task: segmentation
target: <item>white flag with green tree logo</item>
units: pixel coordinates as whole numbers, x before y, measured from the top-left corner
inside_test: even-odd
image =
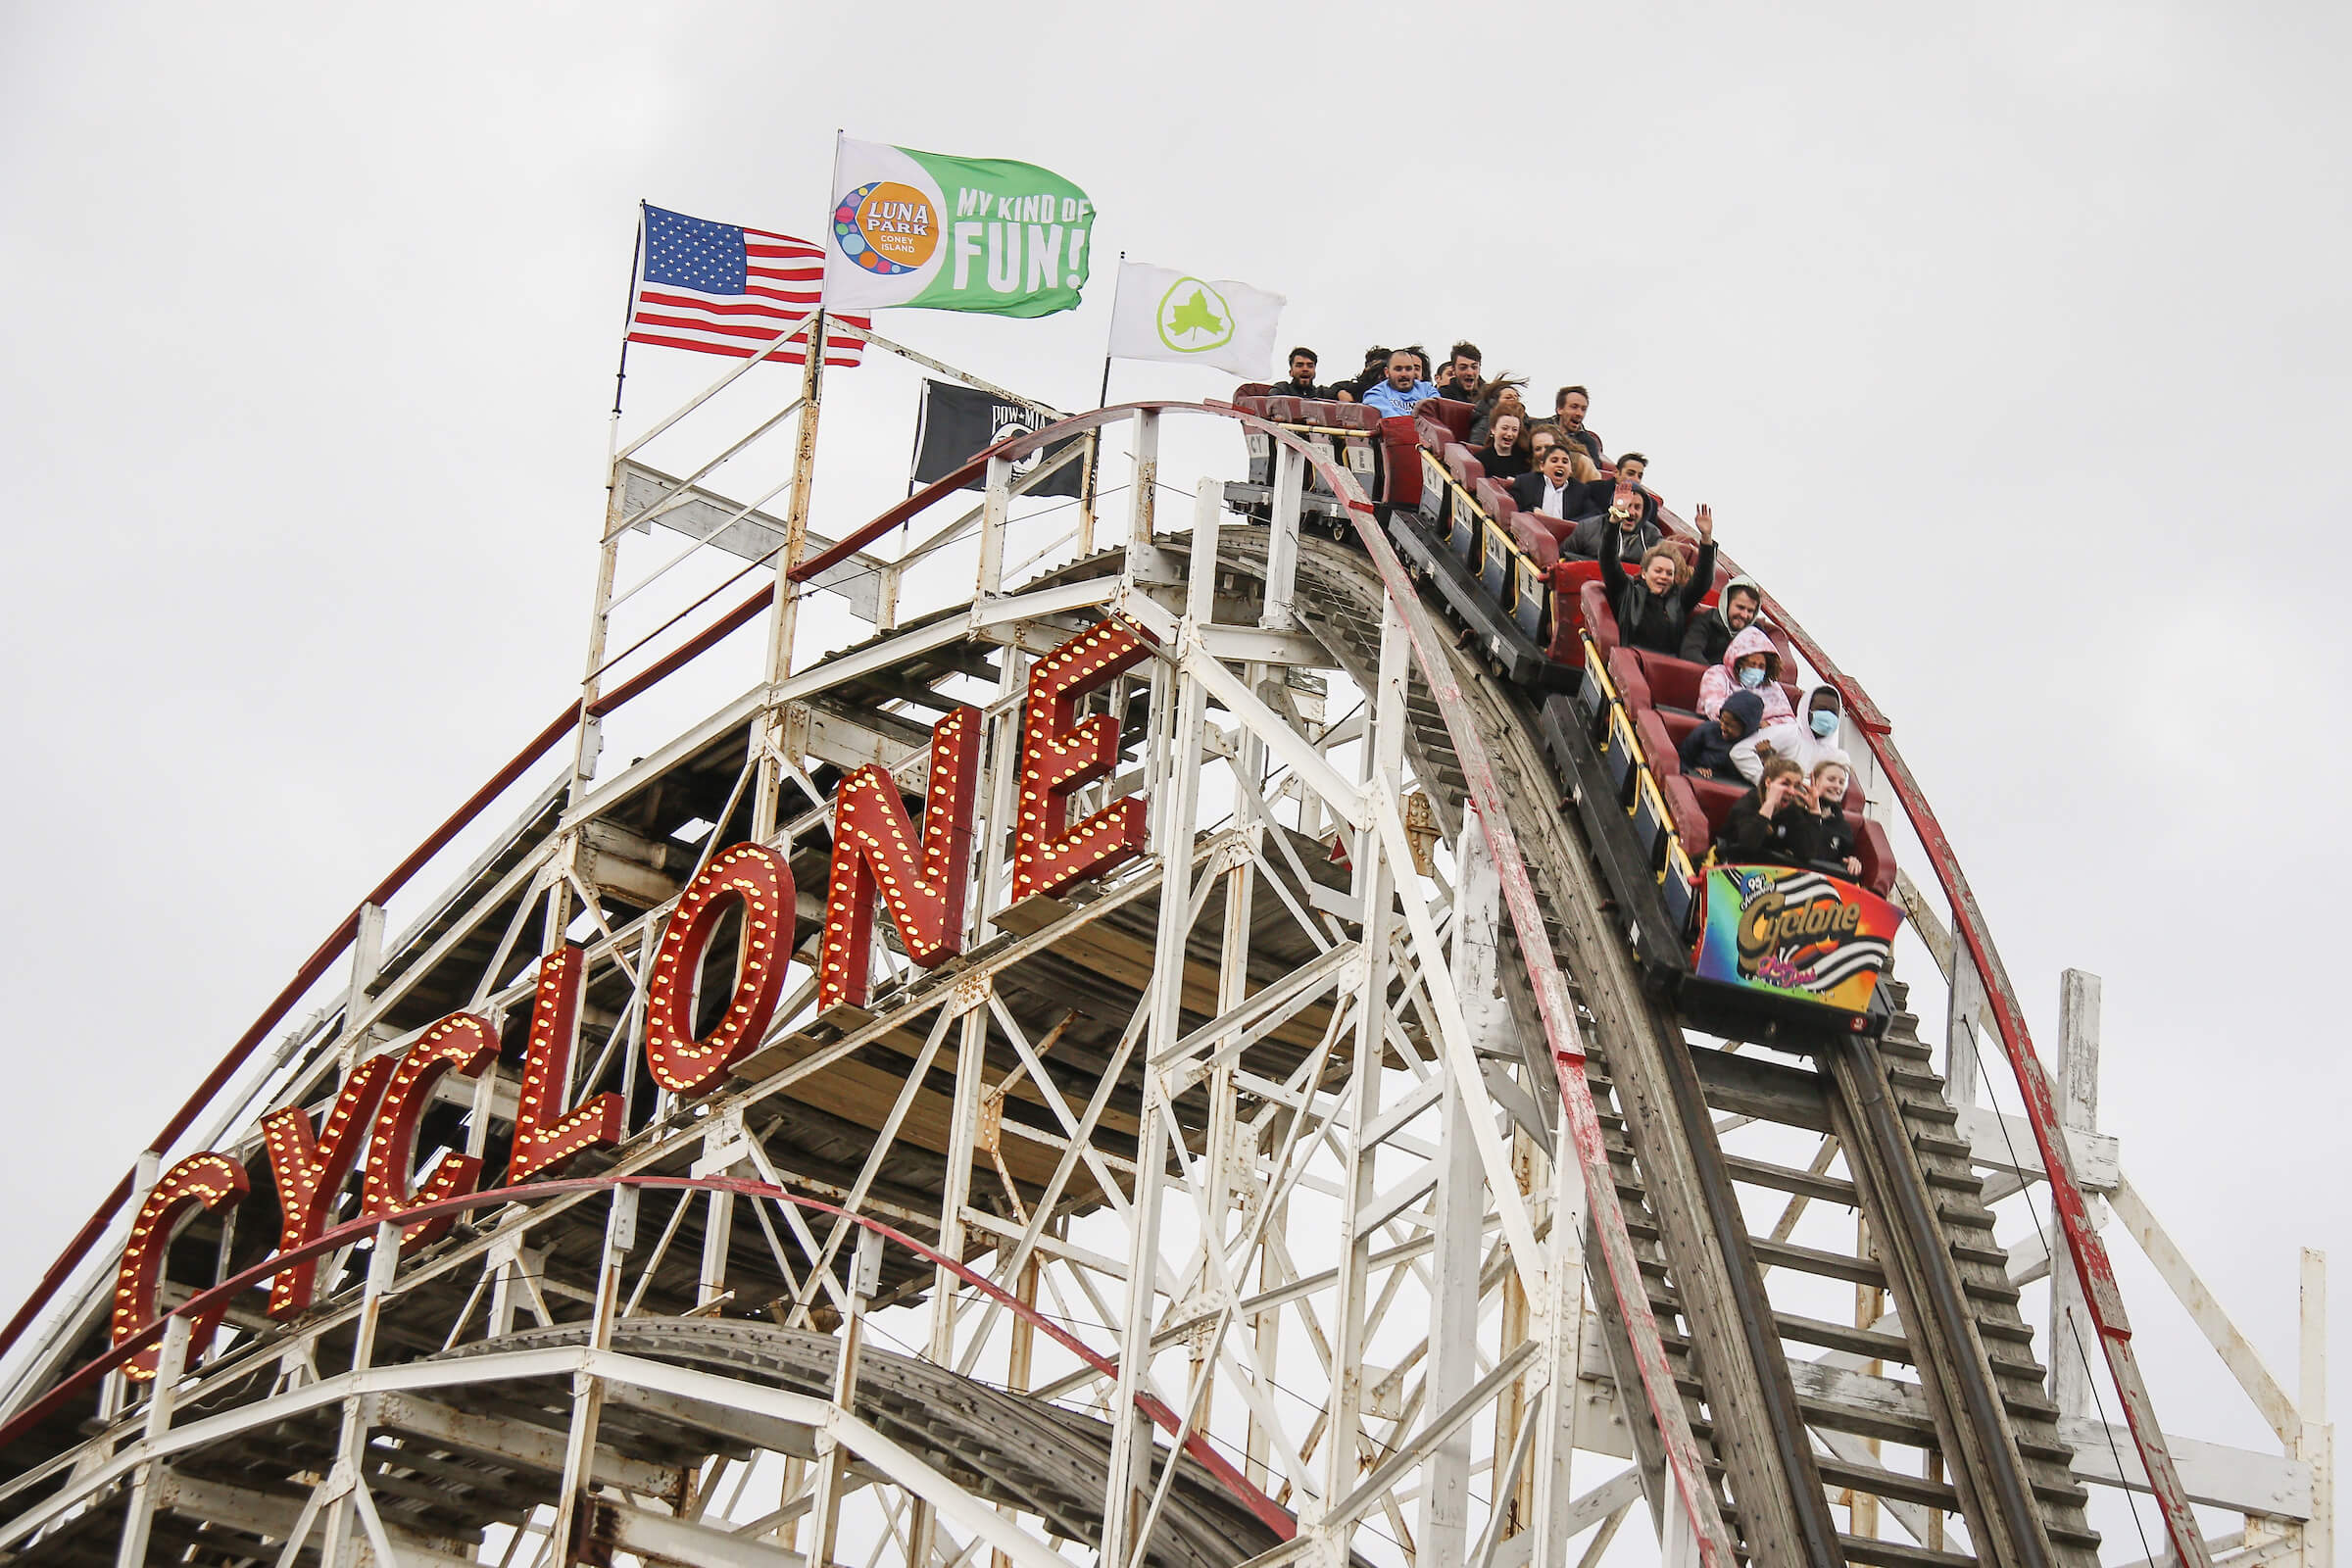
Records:
[[[832,206],[827,225],[824,304],[835,312],[908,307],[1036,317],[1075,308],[1087,277],[1094,208],[1083,189],[1048,170],[1019,162],[946,156],[842,138],[838,141]]]
[[[1273,363],[1284,297],[1233,280],[1208,280],[1171,269],[1121,261],[1108,349],[1114,357],[1208,365],[1248,378],[1267,375]]]

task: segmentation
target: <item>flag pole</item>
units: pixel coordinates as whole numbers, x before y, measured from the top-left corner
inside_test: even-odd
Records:
[[[608,484],[611,489],[612,469],[618,450],[617,433],[622,414],[622,396],[625,379],[630,327],[633,323],[635,304],[637,300],[645,238],[646,204],[641,198],[638,222],[633,239],[630,280],[624,311],[624,320],[615,378],[614,402],[609,423],[608,458]]]
[[[1082,558],[1092,554],[1094,543],[1098,479],[1101,452],[1101,426],[1087,434],[1088,447],[1082,478],[1081,516],[1079,522],[1077,553]],[[1112,358],[1107,335],[1097,409],[1106,407]],[[1116,293],[1118,274],[1114,273],[1114,323],[1116,317]],[[1118,254],[1122,271],[1125,254],[1123,250]]]
[[[765,676],[771,687],[790,675],[801,595],[790,575],[805,554],[826,347],[827,289],[821,279],[819,301],[808,333],[790,500],[785,518],[785,543],[776,573]],[[762,720],[757,789],[754,796],[752,837],[763,843],[775,830],[781,774],[781,748],[785,726],[783,714],[771,709]],[[837,191],[841,135],[837,127],[833,172],[828,185],[828,204]],[[830,235],[830,218],[820,232]],[[831,249],[827,242],[827,270],[829,273]]]

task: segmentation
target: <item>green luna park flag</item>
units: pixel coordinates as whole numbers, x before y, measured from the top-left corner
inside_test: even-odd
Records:
[[[827,224],[825,305],[836,312],[905,307],[1036,317],[1075,308],[1087,277],[1094,208],[1082,189],[1045,168],[1004,160],[953,157],[842,138],[838,141],[832,208]]]

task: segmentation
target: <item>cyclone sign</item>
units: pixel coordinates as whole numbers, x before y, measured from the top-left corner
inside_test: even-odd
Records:
[[[1891,960],[1891,946],[1902,915],[1894,906],[1853,883],[1809,869],[1770,865],[1714,866],[1706,872],[1701,931],[1692,958],[1697,976],[1859,1013],[1867,1009],[1877,979]]]

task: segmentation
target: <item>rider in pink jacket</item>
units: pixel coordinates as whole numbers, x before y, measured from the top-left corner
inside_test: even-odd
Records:
[[[1700,680],[1697,709],[1704,717],[1714,718],[1729,694],[1741,689],[1755,690],[1764,707],[1763,723],[1767,724],[1793,717],[1786,693],[1781,689],[1782,662],[1777,647],[1761,628],[1752,624],[1736,634],[1720,663],[1707,667]]]

